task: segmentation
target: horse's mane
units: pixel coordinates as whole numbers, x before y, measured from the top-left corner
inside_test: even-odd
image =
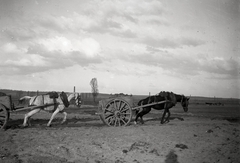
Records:
[[[50,98],[58,98],[59,96],[57,92],[53,91],[51,92],[49,92],[45,95],[49,95]]]
[[[60,94],[60,97],[65,107],[68,107],[70,105],[69,100],[69,98],[66,93],[62,91]]]

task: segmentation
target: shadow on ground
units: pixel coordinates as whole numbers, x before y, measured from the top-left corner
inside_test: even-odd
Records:
[[[180,117],[175,117],[173,116],[169,118],[169,121],[173,120],[177,120],[184,121],[184,118]],[[161,119],[162,118],[153,118],[145,120],[144,119],[145,122],[150,121],[159,121],[160,123]]]
[[[66,120],[68,121],[63,124],[61,124],[59,123],[63,120],[61,118],[57,118],[53,120],[52,125],[51,127],[54,128],[71,127],[99,127],[106,126],[106,125],[102,123],[102,122],[98,117],[88,118],[74,118],[76,117],[69,119]],[[31,122],[31,126],[28,126],[28,128],[38,128],[47,127],[46,124],[48,123],[49,119],[32,119]],[[6,128],[7,129],[12,129],[25,128],[22,126],[23,120],[24,119],[18,119],[14,120],[9,120],[9,122]]]

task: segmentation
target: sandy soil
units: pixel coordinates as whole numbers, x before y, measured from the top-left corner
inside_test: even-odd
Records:
[[[154,111],[145,118],[145,125],[134,125],[132,122],[130,126],[124,127],[106,127],[100,120],[98,116],[94,115],[96,111],[95,108],[72,109],[68,110],[69,115],[67,124],[59,125],[61,115],[58,115],[54,122],[52,127],[46,127],[50,114],[43,112],[36,115],[32,121],[33,126],[26,128],[22,128],[21,124],[23,120],[24,112],[11,113],[11,119],[7,131],[0,131],[0,163],[44,163],[48,162],[57,163],[80,163],[84,162],[97,163],[125,163],[185,163],[212,163],[216,162],[225,163],[236,163],[240,161],[240,127],[240,118],[239,114],[234,116],[224,116],[228,111],[226,105],[224,111],[217,115],[215,113],[204,115],[198,109],[206,106],[192,106],[188,113],[183,113],[181,109],[177,107],[171,110],[172,114],[169,124],[160,125],[159,118],[162,112]],[[240,113],[238,107],[236,113]]]

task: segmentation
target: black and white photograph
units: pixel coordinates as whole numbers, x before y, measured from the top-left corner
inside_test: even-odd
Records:
[[[240,144],[240,0],[234,0],[0,0],[0,163],[7,163],[189,163],[240,163]]]

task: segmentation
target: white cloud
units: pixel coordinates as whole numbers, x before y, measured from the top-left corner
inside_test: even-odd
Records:
[[[93,57],[100,53],[101,48],[99,43],[95,40],[92,38],[86,38],[82,40],[80,44],[83,52],[88,56],[91,57]]]
[[[8,42],[10,43],[5,43],[0,49],[2,49],[2,52],[5,53],[19,53],[23,51],[17,47],[14,43]]]
[[[59,51],[63,52],[58,54],[67,55],[71,55],[71,53],[69,52],[77,51],[84,54],[89,57],[93,57],[99,54],[101,50],[101,46],[100,45],[95,39],[91,38],[78,39],[78,37],[69,39],[65,37],[61,36],[57,36],[53,38],[44,39],[40,39],[36,41],[38,44],[42,44],[48,51]]]
[[[40,39],[37,41],[38,43],[44,45],[47,50],[50,51],[57,51],[59,50],[65,53],[65,52],[69,52],[69,51],[73,50],[73,46],[71,42],[71,41],[64,37],[58,36],[54,37],[56,38]]]
[[[46,66],[47,64],[47,62],[43,59],[45,58],[41,56],[36,54],[32,54],[30,55],[22,55],[17,57],[16,56],[17,60],[9,59],[5,61],[5,65],[18,66],[28,66],[32,67],[37,66]]]

